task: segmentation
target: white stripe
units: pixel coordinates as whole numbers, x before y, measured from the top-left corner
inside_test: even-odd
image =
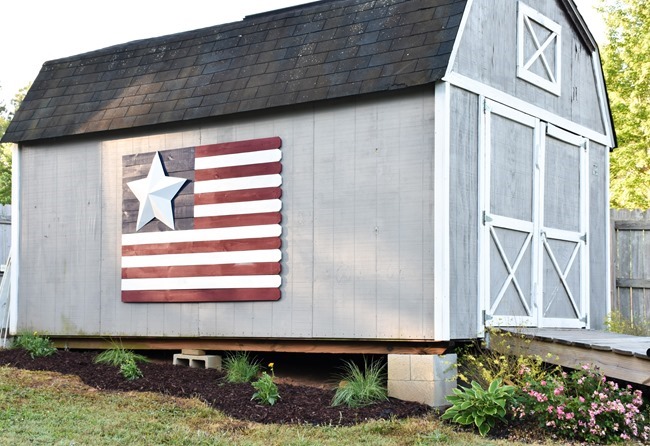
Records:
[[[225,289],[248,288],[278,288],[281,284],[281,279],[279,275],[260,275],[258,276],[231,276],[209,277],[191,277],[171,278],[149,279],[122,279],[122,291],[159,290],[190,289]]]
[[[207,229],[183,230],[156,232],[148,232],[128,234],[122,234],[122,246],[132,245],[187,242],[244,239],[271,237],[276,237],[281,235],[282,227],[278,224],[247,226]]]
[[[149,267],[180,266],[206,265],[229,264],[243,264],[263,262],[277,262],[281,260],[281,251],[278,249],[271,249],[267,250],[232,251],[224,252],[191,253],[175,254],[146,255],[132,256],[122,256],[122,268]]]
[[[279,187],[282,183],[282,178],[280,174],[272,174],[270,175],[264,175],[216,180],[198,181],[194,182],[194,193],[196,194],[200,193],[217,192],[236,190],[243,190],[256,188],[273,187]]]
[[[271,199],[267,200],[263,200],[242,202],[226,203],[203,205],[196,205],[194,208],[194,216],[197,217],[222,216],[229,215],[252,214],[258,213],[275,212],[280,211],[282,207],[282,202],[278,199]]]
[[[266,150],[233,154],[204,157],[195,158],[195,170],[205,169],[228,167],[244,165],[249,165],[272,162],[276,162],[281,160],[282,154],[279,149],[275,149],[271,150]]]

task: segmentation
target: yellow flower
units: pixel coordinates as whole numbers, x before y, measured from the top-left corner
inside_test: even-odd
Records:
[[[272,369],[273,369],[274,365],[274,363],[272,362],[268,364],[268,367]]]

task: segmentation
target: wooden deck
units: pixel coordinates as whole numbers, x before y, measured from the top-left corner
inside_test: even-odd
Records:
[[[594,364],[608,377],[644,385],[650,385],[650,337],[641,337],[594,330],[574,329],[518,328],[492,332],[489,336],[489,347],[504,353],[538,355],[548,362],[571,368],[578,368],[585,364]]]

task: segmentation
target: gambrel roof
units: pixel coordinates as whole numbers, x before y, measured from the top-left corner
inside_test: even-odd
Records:
[[[247,17],[243,21],[155,38],[136,41],[45,63],[3,138],[4,142],[21,142],[184,121],[429,84],[442,78],[446,70],[467,0],[326,0]]]

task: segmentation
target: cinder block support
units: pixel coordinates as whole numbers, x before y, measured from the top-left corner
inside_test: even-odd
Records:
[[[215,355],[202,355],[180,354],[173,354],[173,365],[184,365],[193,368],[201,368],[222,370],[222,360],[221,356]]]
[[[419,402],[435,407],[441,407],[450,405],[445,397],[452,394],[452,389],[456,387],[456,368],[457,354],[437,355],[388,354],[388,395],[402,400]]]

